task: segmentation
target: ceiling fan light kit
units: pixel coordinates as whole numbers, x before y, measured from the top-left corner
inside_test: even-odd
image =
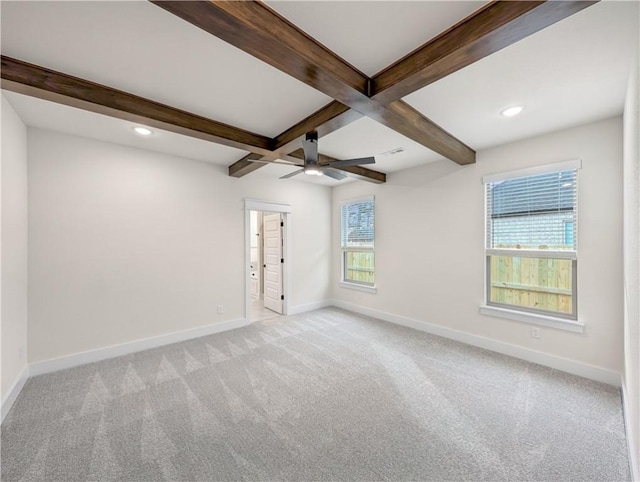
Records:
[[[308,175],[313,176],[326,176],[336,180],[342,180],[348,176],[335,169],[338,168],[356,166],[375,163],[375,157],[369,157],[344,160],[331,160],[327,162],[320,163],[318,149],[318,134],[315,130],[305,134],[305,140],[302,141],[304,154],[303,159],[303,164],[296,164],[302,168],[279,178],[282,179],[287,179],[303,172]],[[268,163],[282,163],[278,161],[271,161],[263,159],[247,159],[251,162]]]
[[[305,167],[304,170],[305,174],[315,176],[321,176],[324,174],[323,173],[320,169],[312,167]]]

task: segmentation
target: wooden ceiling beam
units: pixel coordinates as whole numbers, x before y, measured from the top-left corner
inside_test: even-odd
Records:
[[[319,137],[325,136],[363,117],[360,113],[351,109],[338,101],[334,101],[312,114],[277,136],[274,140],[274,151],[288,153],[298,148],[308,132],[316,131]]]
[[[388,105],[386,110],[381,113],[381,115],[394,114],[408,124],[419,123],[424,130],[428,132],[431,140],[431,150],[439,153],[450,159],[454,160],[461,165],[466,165],[475,163],[475,151],[455,138],[445,130],[441,127],[423,117],[421,113],[402,100],[397,100]],[[377,116],[371,116],[373,119],[378,120]]]
[[[297,79],[307,84],[360,113],[376,120],[386,126],[460,164],[468,164],[470,159],[475,160],[475,152],[470,148],[416,111],[411,112],[410,119],[403,116],[404,109],[397,106],[390,108],[369,97],[370,79],[261,2],[211,1],[151,0],[154,4]]]
[[[263,158],[261,154],[250,153],[239,160],[235,162],[229,166],[228,171],[229,176],[239,178],[244,176],[260,168],[265,164],[255,162],[251,162],[251,160],[259,160]]]
[[[382,104],[387,104],[393,102],[480,60],[593,4],[598,1],[580,1],[565,0],[561,1],[494,1],[388,67],[373,78],[371,96]]]
[[[4,89],[78,108],[200,139],[264,155],[271,154],[271,139],[263,136],[200,116],[102,85],[2,55],[1,60],[1,87]]]
[[[386,174],[381,172],[377,171],[361,166],[346,166],[341,168],[336,168],[336,169],[346,173],[350,177],[356,179],[373,183],[378,184],[386,183]]]

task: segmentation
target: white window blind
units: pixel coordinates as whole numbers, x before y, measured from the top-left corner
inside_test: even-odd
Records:
[[[342,204],[341,209],[341,249],[373,249],[375,236],[375,220],[374,197],[369,197],[348,202]]]
[[[501,249],[544,250],[553,251],[575,251],[577,243],[577,209],[576,168],[567,170],[544,173],[530,176],[494,181],[486,183],[487,231],[485,236],[488,250]]]

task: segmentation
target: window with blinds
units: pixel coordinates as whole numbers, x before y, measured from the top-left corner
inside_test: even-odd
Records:
[[[491,305],[571,319],[577,319],[577,176],[580,161],[569,162],[485,178],[486,227],[487,305]]]
[[[375,285],[375,255],[374,251],[375,233],[375,210],[374,197],[370,197],[344,202],[341,206],[341,239],[342,261],[342,282],[371,286]]]

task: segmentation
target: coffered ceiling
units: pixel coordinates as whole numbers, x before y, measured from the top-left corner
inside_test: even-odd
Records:
[[[351,168],[346,181],[300,176],[280,182],[303,181],[334,185],[353,179],[384,182],[384,174],[447,158],[462,165],[474,162],[474,150],[621,114],[629,65],[638,45],[638,2],[494,2],[295,2],[275,1],[257,5],[240,2],[57,2],[1,2],[3,93],[28,125],[144,148],[218,164],[236,176],[281,177],[297,167],[237,162],[247,156],[265,160],[285,159],[295,163],[303,132],[318,128],[320,153],[337,159],[376,156],[376,163],[365,170]],[[511,104],[524,104],[524,113],[508,120],[498,113]],[[135,137],[130,127],[140,124],[151,125],[155,133],[148,138]],[[392,68],[387,67],[439,35],[439,39]]]

